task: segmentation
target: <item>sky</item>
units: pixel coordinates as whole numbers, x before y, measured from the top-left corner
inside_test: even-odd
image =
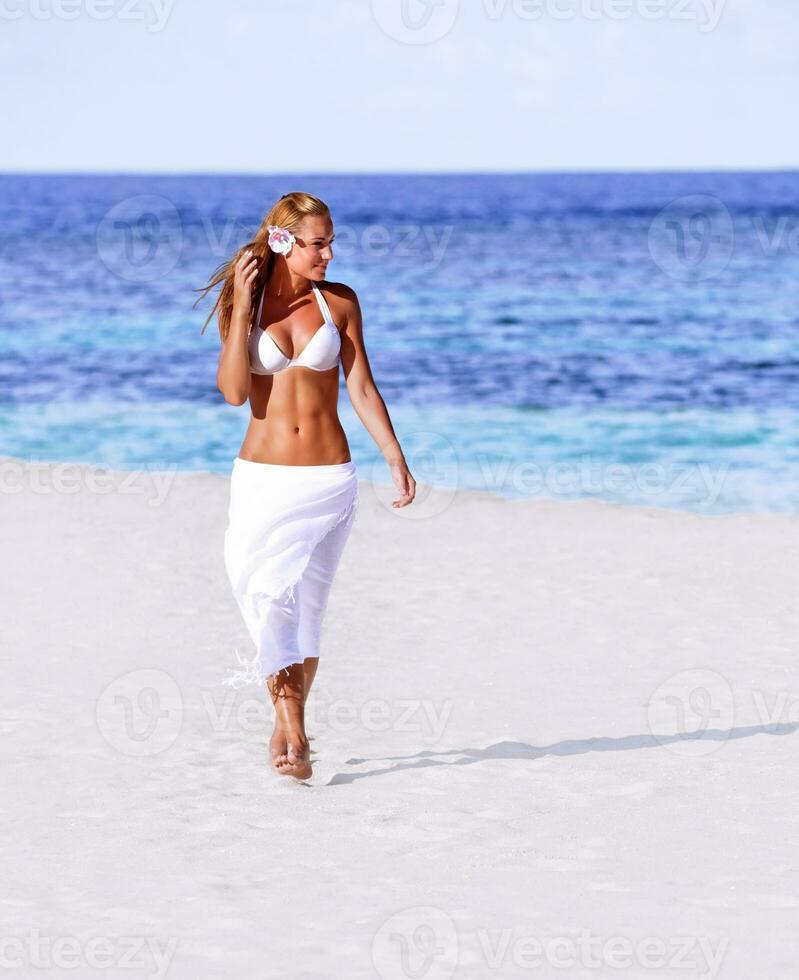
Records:
[[[799,166],[799,136],[793,111],[799,78],[799,23],[792,0],[143,0],[0,0],[0,170],[6,172],[158,172],[201,173],[552,171],[704,169],[787,169]]]

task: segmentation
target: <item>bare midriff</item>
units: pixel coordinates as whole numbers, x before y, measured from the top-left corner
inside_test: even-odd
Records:
[[[251,419],[238,456],[245,460],[283,465],[328,465],[352,461],[346,435],[338,417],[339,365],[326,371],[317,371],[301,366],[291,367],[272,375],[253,375],[250,397]]]

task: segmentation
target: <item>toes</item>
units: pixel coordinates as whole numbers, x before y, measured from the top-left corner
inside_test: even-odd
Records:
[[[291,775],[300,779],[305,779],[310,777],[312,771],[310,761],[310,746],[306,744],[301,748],[289,742],[286,749],[274,758],[274,767],[282,774]]]

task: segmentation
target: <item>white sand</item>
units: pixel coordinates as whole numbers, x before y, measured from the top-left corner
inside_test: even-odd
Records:
[[[797,832],[799,519],[777,516],[708,517],[587,502],[511,502],[472,492],[435,492],[403,513],[384,506],[392,491],[362,483],[360,510],[330,598],[322,661],[307,712],[316,770],[307,784],[269,771],[267,745],[273,714],[264,689],[224,687],[236,648],[249,658],[253,652],[225,578],[222,556],[228,483],[217,474],[165,475],[159,503],[153,474],[109,475],[116,492],[98,492],[91,467],[31,465],[3,464],[3,817],[10,834],[3,856],[5,961],[25,977],[36,954],[47,977],[73,962],[72,977],[266,978],[711,977],[769,980],[793,976],[799,949],[799,836]],[[705,717],[707,734],[685,738]]]

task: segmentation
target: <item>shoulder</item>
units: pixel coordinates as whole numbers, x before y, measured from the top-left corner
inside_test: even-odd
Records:
[[[358,312],[360,308],[357,293],[349,286],[342,283],[324,280],[316,285],[321,289],[336,320],[345,320]]]
[[[354,304],[358,302],[357,293],[349,286],[342,283],[324,280],[316,285],[321,288],[327,298],[331,295],[339,300],[344,304]]]

